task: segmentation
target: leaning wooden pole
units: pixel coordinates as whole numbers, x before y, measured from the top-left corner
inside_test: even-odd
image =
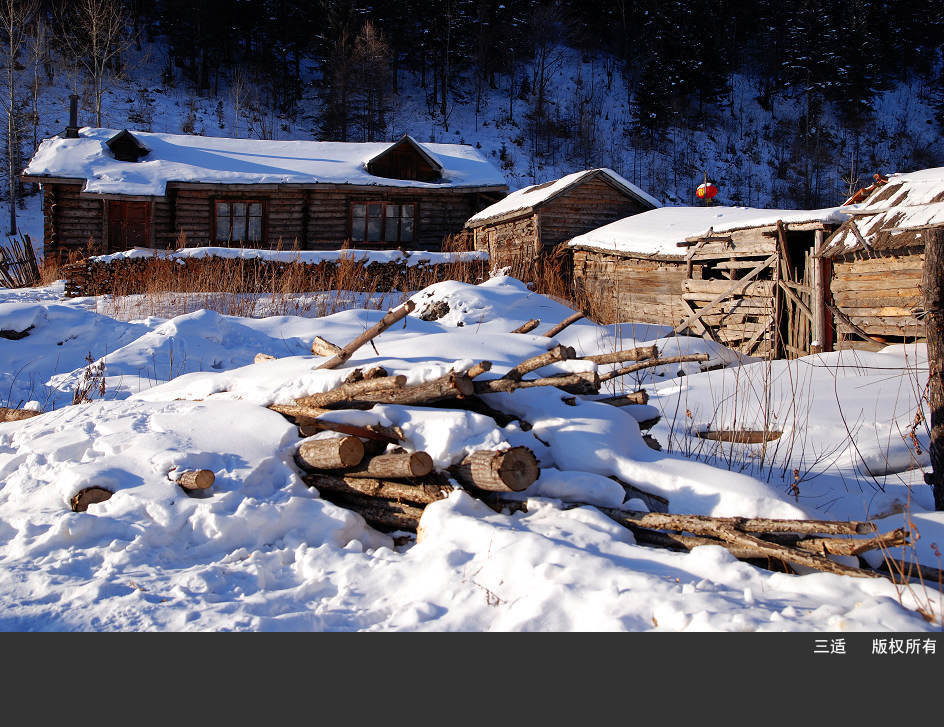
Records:
[[[930,443],[929,452],[932,470],[930,480],[933,489],[935,509],[944,512],[944,229],[939,228],[927,231],[922,287],[924,298],[926,337],[927,342],[929,375]]]
[[[402,305],[389,311],[379,322],[342,348],[339,352],[327,361],[320,365],[315,369],[333,369],[346,363],[357,350],[414,310],[415,304],[411,301],[407,301]]]

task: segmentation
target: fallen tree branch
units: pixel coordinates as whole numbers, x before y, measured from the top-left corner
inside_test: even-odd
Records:
[[[337,356],[342,354],[343,350],[335,344],[319,336],[315,336],[311,346],[311,353],[320,356]]]
[[[710,357],[708,354],[694,354],[658,359],[650,359],[637,364],[608,372],[600,377],[601,383],[618,377],[624,376],[637,371],[675,363],[707,361]]]
[[[575,358],[576,354],[574,349],[568,346],[558,345],[544,353],[521,362],[509,370],[502,378],[506,379],[521,380],[524,375],[551,364],[562,361]]]
[[[582,357],[583,360],[591,361],[599,365],[618,363],[626,361],[637,361],[647,359],[652,359],[658,357],[658,348],[655,344],[650,346],[633,348],[610,353],[586,356]]]
[[[500,378],[474,382],[474,394],[482,394],[512,392],[520,388],[529,388],[545,386],[554,386],[573,394],[593,394],[598,392],[600,379],[596,372],[580,372],[578,373],[526,380],[519,380]]]
[[[586,317],[583,313],[577,312],[566,318],[558,324],[553,327],[543,335],[547,337],[554,337],[572,324]]]
[[[317,369],[333,369],[346,363],[357,350],[414,310],[415,304],[408,300],[402,305],[389,311],[379,322],[342,348],[332,358],[315,368]]]
[[[540,319],[531,319],[517,328],[510,332],[513,333],[522,334],[527,333],[535,329],[540,323]]]
[[[296,405],[320,408],[329,408],[341,404],[359,401],[373,401],[372,396],[379,396],[384,392],[404,388],[407,376],[401,375],[372,379],[368,379],[346,383],[328,391],[310,395],[296,400]]]
[[[672,530],[700,535],[716,536],[717,529],[721,527],[735,527],[744,532],[755,533],[853,534],[862,534],[876,532],[876,526],[873,522],[847,521],[797,520],[782,519],[723,517],[696,515],[660,513],[648,513],[610,508],[600,509],[615,520],[653,529]]]

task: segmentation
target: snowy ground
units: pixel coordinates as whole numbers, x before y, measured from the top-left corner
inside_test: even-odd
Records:
[[[402,427],[408,448],[426,450],[441,469],[475,449],[528,445],[540,460],[542,476],[528,491],[528,512],[501,516],[460,490],[425,510],[419,543],[403,547],[304,485],[291,456],[299,441],[296,427],[263,406],[331,388],[354,366],[381,365],[415,383],[487,358],[495,375],[554,344],[540,334],[572,311],[501,276],[477,287],[447,281],[415,294],[416,312],[357,353],[347,369],[313,371],[319,360],[308,352],[314,335],[346,343],[383,314],[358,308],[323,317],[238,318],[201,310],[174,317],[114,319],[103,299],[63,299],[61,285],[0,293],[0,330],[30,330],[21,340],[0,339],[0,405],[41,408],[44,415],[0,427],[0,630],[580,630],[916,631],[940,629],[942,597],[934,588],[818,573],[786,576],[738,561],[720,547],[704,546],[683,554],[636,545],[632,534],[592,507],[563,508],[566,501],[643,510],[609,475],[668,499],[670,512],[773,517],[876,518],[882,532],[904,525],[921,534],[914,548],[892,554],[940,568],[937,548],[944,545],[944,515],[935,513],[919,467],[927,467],[927,426],[913,427],[927,373],[922,347],[895,347],[873,354],[843,352],[783,362],[742,361],[728,350],[695,338],[664,339],[667,329],[644,325],[598,326],[582,320],[556,337],[582,355],[656,342],[666,355],[702,351],[727,367],[699,374],[696,364],[667,366],[620,386],[632,391],[641,382],[663,417],[652,432],[665,451],[647,448],[632,413],[581,398],[572,407],[552,388],[493,395],[492,403],[534,424],[530,431],[467,412],[387,405],[345,416]],[[784,433],[761,457],[757,445],[717,445],[691,436],[697,429],[766,425]],[[174,467],[212,469],[217,479],[208,497],[188,498],[166,478]],[[72,494],[93,484],[114,490],[114,497],[79,514],[68,510]],[[104,397],[93,387],[89,403],[70,404],[87,371],[104,362]],[[449,305],[448,314],[431,322],[418,318],[429,304],[440,300]],[[592,370],[589,362],[569,361],[539,372]],[[507,333],[534,316],[543,323],[532,335]],[[257,352],[279,357],[254,365]]]

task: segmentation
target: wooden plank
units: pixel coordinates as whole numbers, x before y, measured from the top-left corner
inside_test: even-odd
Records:
[[[726,298],[740,290],[742,291],[749,285],[751,280],[764,270],[777,262],[778,257],[775,253],[757,266],[743,278],[737,281],[733,281],[706,306],[699,311],[695,312],[684,321],[675,327],[674,331],[677,333],[686,328],[690,327],[691,323],[702,315],[713,309]]]
[[[779,284],[781,289],[786,295],[799,309],[799,310],[812,321],[813,315],[809,308],[795,294],[790,288],[789,286],[785,285],[783,281],[780,281]]]
[[[767,280],[750,282],[753,277],[770,265],[769,258],[755,267],[748,275],[735,281],[725,280],[704,280],[686,279],[683,284],[683,292],[690,293],[707,294],[711,296],[710,300],[720,294],[725,298],[733,295],[766,297],[771,295],[773,290],[773,282]]]

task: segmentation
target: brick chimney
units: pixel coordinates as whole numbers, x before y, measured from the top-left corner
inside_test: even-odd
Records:
[[[70,101],[70,115],[69,124],[66,128],[65,133],[65,138],[79,138],[79,128],[77,124],[77,105],[79,97],[75,94],[71,94],[69,97]]]

